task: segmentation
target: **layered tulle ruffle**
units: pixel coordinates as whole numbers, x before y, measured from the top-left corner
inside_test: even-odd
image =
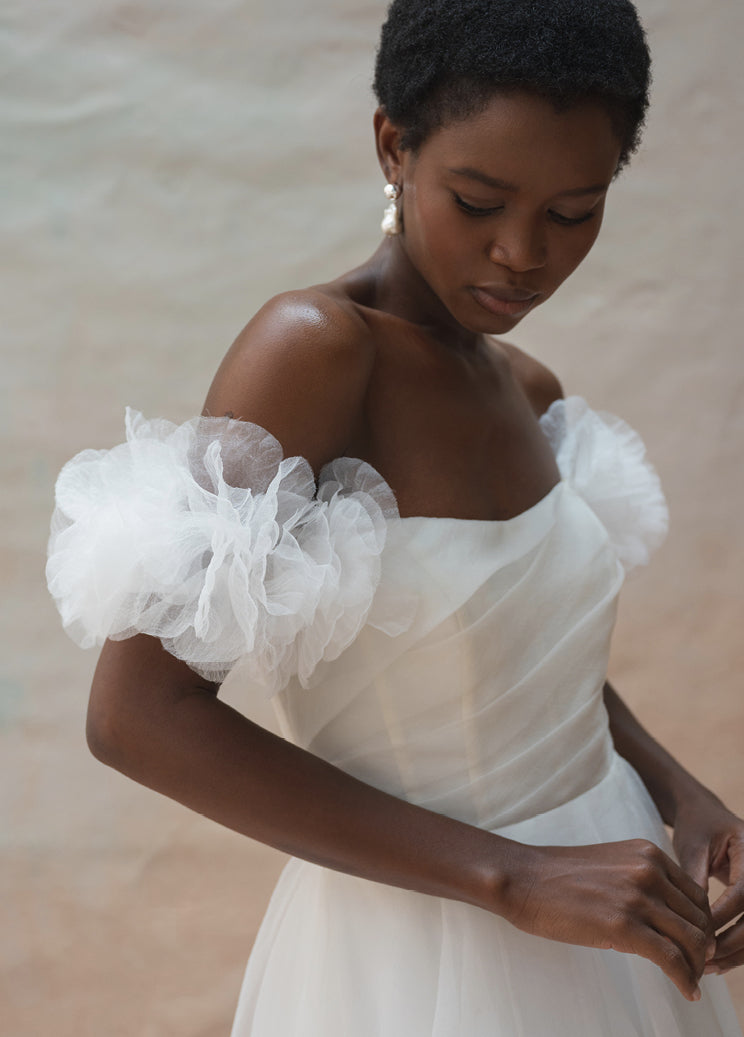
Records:
[[[126,420],[127,442],[107,451],[86,450],[68,462],[58,478],[46,577],[68,633],[83,647],[143,632],[160,638],[167,649],[202,675],[219,682],[241,656],[248,676],[273,694],[294,674],[306,685],[319,661],[337,657],[366,622],[380,575],[380,559],[389,523],[398,516],[393,493],[369,464],[341,458],[325,468],[317,495],[312,469],[301,457],[283,458],[279,442],[257,425],[229,419],[197,418],[178,427],[164,420],[148,421],[130,409]]]
[[[614,415],[592,411],[582,397],[573,396],[554,402],[541,419],[541,425],[553,448],[562,477],[592,508],[608,532],[611,543],[626,572],[639,565],[646,564],[652,554],[665,538],[668,527],[668,511],[658,476],[646,456],[645,446],[636,431]]]

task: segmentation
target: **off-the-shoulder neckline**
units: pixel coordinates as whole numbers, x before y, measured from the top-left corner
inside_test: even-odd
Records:
[[[407,515],[392,514],[391,521],[407,523],[455,524],[459,526],[503,528],[527,519],[538,511],[552,499],[566,481],[560,477],[553,486],[535,503],[518,514],[505,519],[482,519],[451,516]],[[282,456],[281,446],[271,433],[255,423],[225,415],[221,417],[203,414],[183,424],[188,425],[201,422],[221,424],[227,427],[242,425],[259,430],[265,438],[275,444],[280,460]],[[131,407],[126,407],[127,439],[136,438],[133,431],[138,424],[148,425],[152,424],[142,414]],[[366,460],[350,456],[341,456],[335,460],[362,464],[372,471],[379,481],[385,485],[397,507],[395,493],[379,471]],[[545,411],[536,418],[541,427],[546,419],[550,419],[555,409],[566,405],[569,400],[578,398],[586,407],[586,401],[581,397],[559,397],[551,402]],[[323,466],[318,476],[317,489],[324,483],[324,471],[332,468],[336,461]],[[156,420],[178,432],[183,426],[177,426],[163,419]],[[283,457],[284,461],[298,460],[307,464],[306,458],[298,457]]]
[[[526,519],[545,506],[565,485],[565,480],[561,478],[534,504],[515,515],[505,519],[488,519],[466,518],[454,516],[432,516],[422,515],[398,516],[395,521],[412,524],[427,522],[440,524],[453,523],[460,525],[500,527],[505,527]]]
[[[565,480],[560,476],[557,481],[541,498],[528,508],[517,514],[506,519],[484,519],[466,518],[455,516],[436,516],[418,515],[396,516],[395,521],[411,524],[428,522],[443,525],[447,523],[457,524],[461,526],[502,528],[526,519],[540,509],[555,496],[558,490],[565,485]],[[568,399],[578,399],[586,406],[586,401],[581,397],[559,397],[550,403],[544,412],[537,417],[537,422],[542,427],[544,421],[552,416],[552,412],[563,404],[564,407]],[[384,482],[394,497],[394,492],[380,472],[367,462],[362,459],[349,457],[348,461],[360,461],[372,469],[380,480]]]

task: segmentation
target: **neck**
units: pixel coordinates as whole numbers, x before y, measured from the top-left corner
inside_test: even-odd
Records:
[[[418,327],[428,335],[450,348],[466,351],[471,351],[477,348],[483,338],[480,334],[466,330],[452,316],[410,261],[401,236],[384,240],[365,265],[373,279],[375,308],[394,315]]]

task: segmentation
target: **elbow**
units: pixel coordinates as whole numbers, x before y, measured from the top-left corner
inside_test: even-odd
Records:
[[[132,750],[133,724],[136,707],[134,690],[141,684],[141,675],[137,671],[131,672],[131,665],[127,665],[127,653],[131,653],[133,643],[107,641],[104,645],[91,683],[85,730],[87,744],[90,751],[97,760],[116,769],[126,769],[126,760]]]
[[[142,635],[119,641],[106,641],[92,681],[86,724],[86,738],[89,749],[96,759],[138,780],[150,773],[163,751],[165,732],[172,731],[180,703],[197,690],[215,694],[216,685],[207,687],[186,665],[170,656],[156,639]]]
[[[103,707],[96,699],[92,692],[88,708],[85,732],[88,747],[93,756],[100,762],[116,769],[124,769],[127,756],[127,740],[125,726],[115,709]]]
[[[131,771],[134,758],[138,753],[138,743],[143,738],[142,719],[146,712],[132,689],[127,687],[126,682],[117,680],[99,664],[91,687],[86,720],[85,734],[88,747],[93,756],[101,763],[127,773]]]

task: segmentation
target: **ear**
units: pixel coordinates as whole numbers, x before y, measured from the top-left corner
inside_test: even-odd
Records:
[[[377,155],[382,170],[389,183],[400,183],[401,179],[402,159],[402,151],[400,144],[402,131],[391,122],[383,107],[378,107],[374,115],[374,127]]]

